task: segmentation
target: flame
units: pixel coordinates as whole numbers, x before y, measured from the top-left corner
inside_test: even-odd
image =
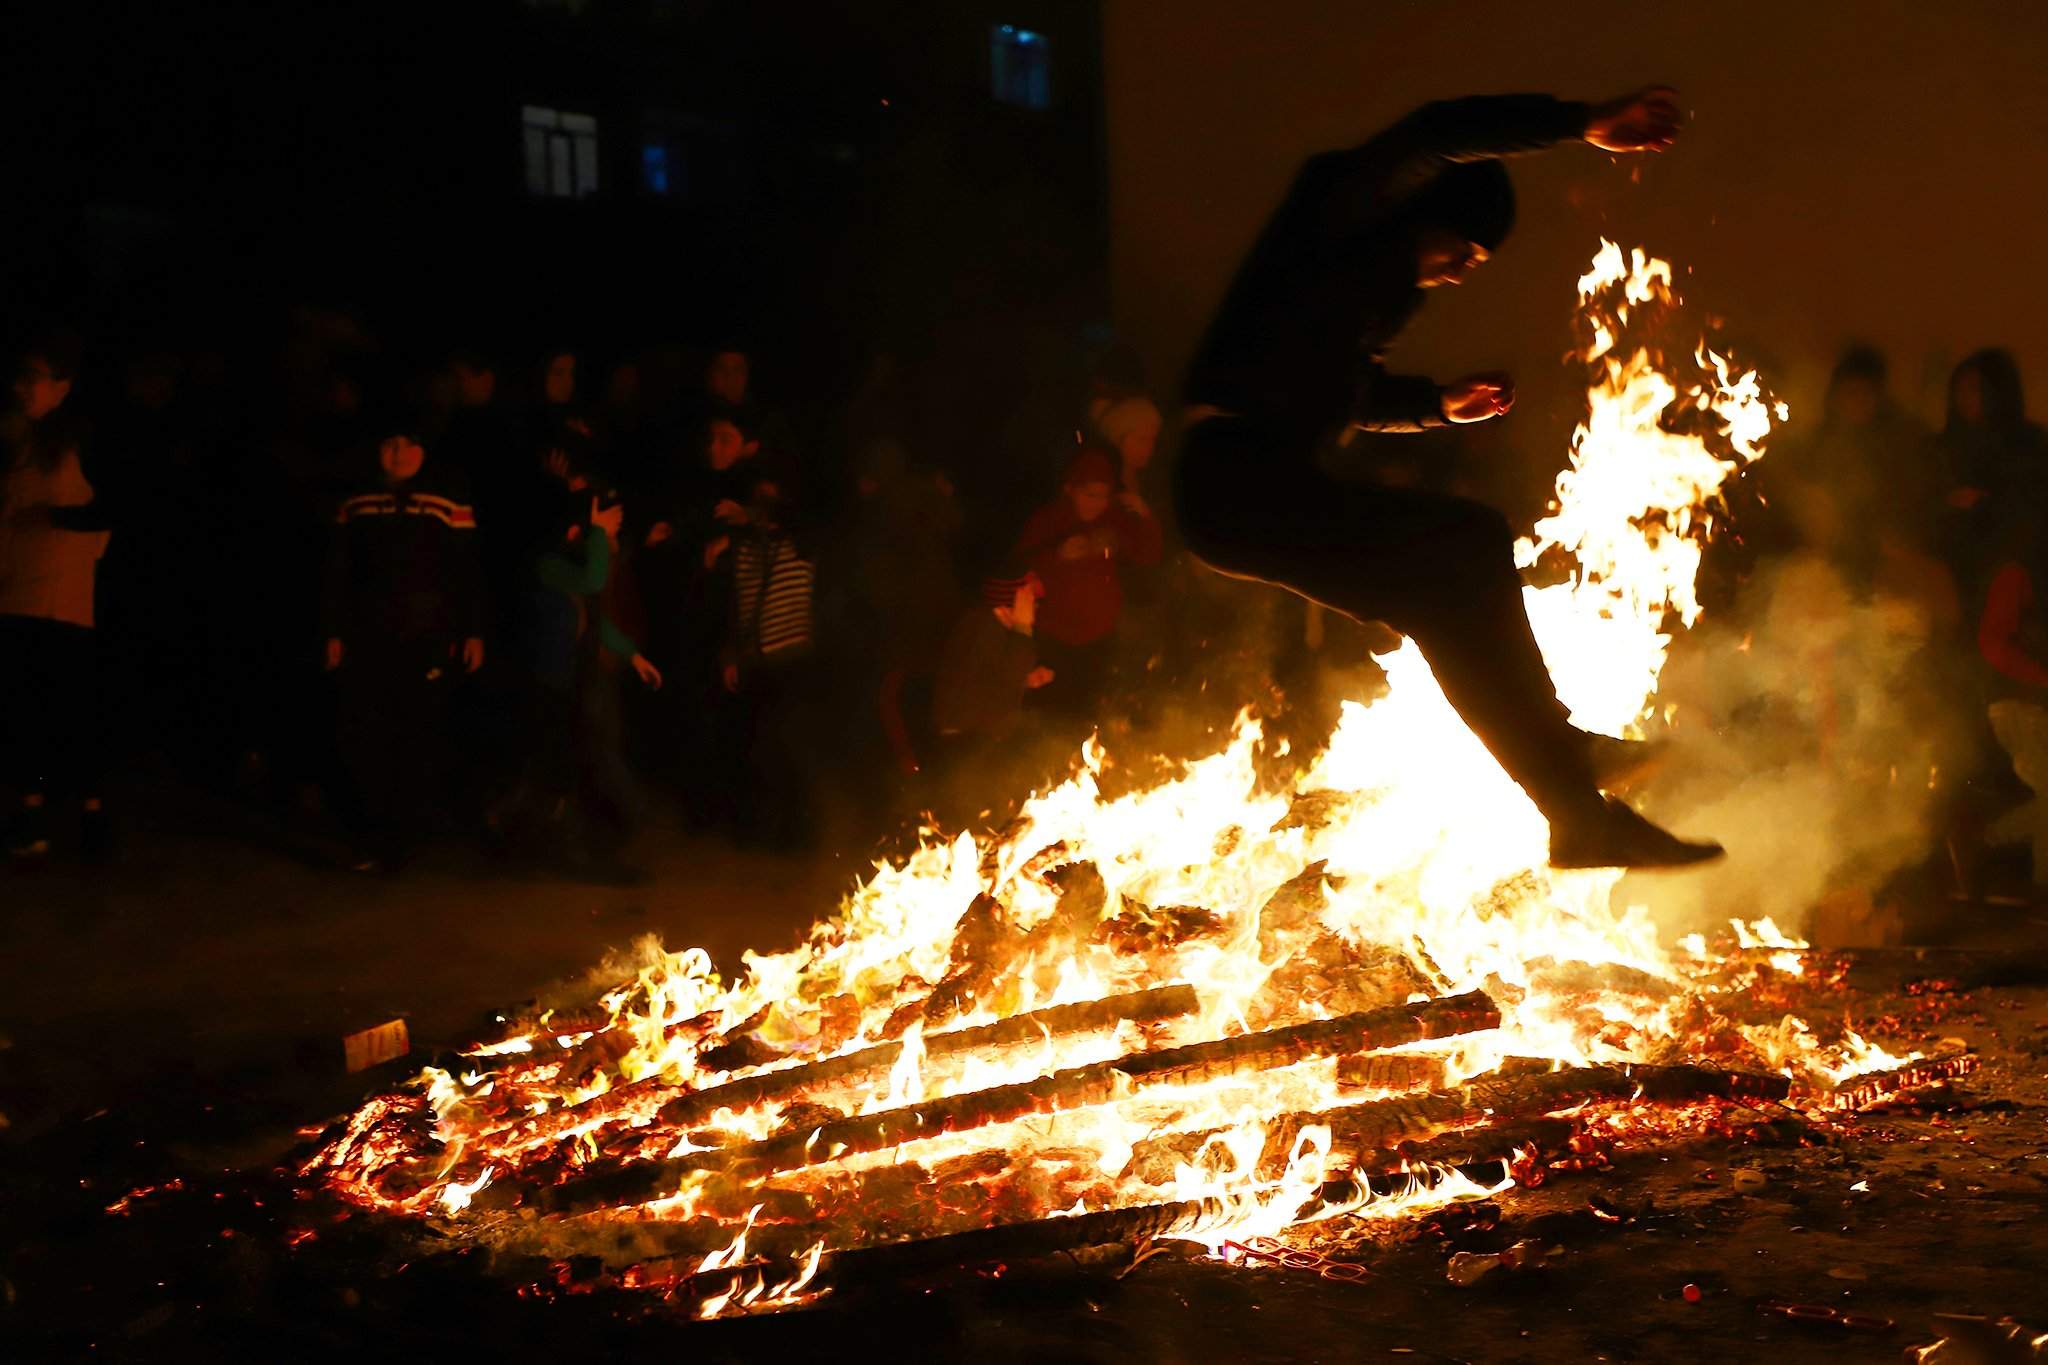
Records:
[[[960,1162],[972,1184],[959,1218],[1013,1195],[1033,1217],[1189,1200],[1212,1212],[1188,1236],[1212,1249],[1335,1215],[1383,1216],[1496,1190],[1455,1171],[1417,1169],[1395,1194],[1364,1183],[1335,1204],[1320,1191],[1361,1157],[1322,1123],[1277,1124],[1360,1101],[1331,1058],[1130,1093],[1069,1113],[1038,1113],[991,1131],[933,1132],[877,1155],[833,1147],[814,1113],[777,1100],[719,1111],[703,1128],[679,1132],[658,1118],[669,1096],[897,1041],[887,1076],[806,1096],[840,1114],[875,1113],[1175,1043],[1207,1040],[1399,1001],[1483,988],[1501,1005],[1502,1025],[1489,1034],[1410,1046],[1452,1085],[1519,1055],[1570,1064],[1646,1062],[1685,1054],[1687,1007],[1712,1003],[1711,971],[1754,968],[1691,934],[1671,956],[1644,906],[1615,904],[1619,873],[1550,871],[1545,822],[1449,707],[1420,654],[1406,642],[1382,660],[1390,692],[1369,706],[1346,702],[1327,745],[1276,786],[1260,720],[1244,711],[1213,753],[1142,789],[1107,791],[1112,756],[1091,739],[1070,779],[1030,797],[1000,836],[927,832],[914,853],[875,868],[794,950],[745,956],[738,980],[722,981],[706,953],[642,946],[632,979],[603,998],[604,1020],[512,1022],[507,1040],[470,1050],[464,1075],[430,1070],[412,1093],[372,1100],[308,1166],[356,1202],[401,1213],[460,1212],[487,1181],[518,1179],[539,1151],[561,1164],[646,1160],[809,1128],[802,1161],[777,1191],[830,1212],[859,1183]],[[1550,585],[1524,589],[1531,623],[1574,723],[1614,737],[1643,734],[1673,634],[1699,619],[1695,581],[1725,479],[1762,452],[1774,422],[1786,418],[1756,375],[1704,346],[1673,359],[1637,339],[1676,306],[1670,264],[1605,240],[1579,287],[1578,332],[1589,400],[1548,512],[1515,548],[1522,567],[1545,566]],[[1200,1008],[1181,1020],[1078,1032],[966,1057],[932,1048],[939,1032],[1172,982],[1192,985]],[[1898,1061],[1854,1035],[1826,1047],[1802,1020],[1738,1031],[1752,1058],[1822,1083]],[[680,1189],[599,1216],[686,1224],[737,1217],[727,1190],[695,1176]],[[778,1282],[752,1270],[698,1305],[702,1317],[804,1298],[829,1241]],[[1734,926],[1738,944],[1800,969],[1804,945],[1766,920]],[[746,1268],[766,1196],[697,1273]],[[714,1062],[736,1038],[768,1051],[772,1061]],[[997,906],[983,945],[969,936],[978,905]],[[856,1215],[830,1237],[859,1237],[872,1220]]]

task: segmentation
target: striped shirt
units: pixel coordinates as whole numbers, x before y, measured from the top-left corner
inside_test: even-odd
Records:
[[[335,523],[344,525],[357,518],[403,514],[432,517],[455,529],[474,529],[476,524],[473,509],[465,502],[436,493],[408,491],[402,495],[391,492],[362,493],[346,499],[336,508]]]
[[[814,565],[801,555],[788,535],[774,531],[743,537],[736,546],[733,568],[736,607],[735,626],[740,659],[767,661],[799,657],[808,651],[813,639],[813,612]]]

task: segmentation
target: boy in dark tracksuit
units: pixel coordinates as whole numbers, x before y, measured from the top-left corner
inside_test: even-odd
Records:
[[[465,495],[450,481],[422,475],[426,455],[411,428],[394,425],[378,446],[379,481],[342,500],[336,511],[326,570],[323,616],[326,667],[337,674],[341,749],[353,788],[346,806],[359,845],[355,867],[366,872],[382,869],[407,852],[435,754],[443,745],[447,684],[457,668],[473,673],[483,663],[483,607],[475,515]]]
[[[1225,574],[1269,582],[1359,620],[1381,620],[1415,640],[1451,704],[1550,821],[1553,866],[1675,866],[1716,856],[1718,845],[1682,842],[1600,792],[1598,767],[1610,750],[1568,724],[1526,618],[1508,524],[1497,511],[1467,499],[1330,478],[1313,462],[1317,441],[1342,426],[1403,433],[1501,416],[1513,403],[1512,381],[1503,374],[1476,374],[1446,386],[1385,371],[1382,354],[1424,302],[1424,289],[1460,283],[1513,226],[1513,191],[1499,159],[1578,139],[1612,152],[1659,150],[1673,139],[1680,117],[1669,91],[1650,90],[1596,108],[1535,95],[1473,98],[1427,105],[1359,147],[1311,157],[1236,276],[1192,363],[1186,382],[1187,421],[1175,487],[1179,524],[1194,555]],[[1288,490],[1286,496],[1247,496],[1257,488]]]

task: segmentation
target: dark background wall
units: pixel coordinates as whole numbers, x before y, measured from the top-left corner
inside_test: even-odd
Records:
[[[566,336],[608,352],[655,340],[750,335],[792,371],[823,371],[873,345],[934,349],[948,324],[994,310],[1020,324],[1099,317],[1106,286],[1097,6],[1090,0],[864,0],[859,4],[700,0],[374,0],[183,4],[79,2],[30,6],[8,18],[5,93],[11,148],[0,271],[10,329],[61,316],[110,345],[132,335],[239,330],[301,302],[361,312],[388,345],[484,344],[510,356]],[[523,190],[521,105],[594,114],[603,169],[597,195],[575,201],[530,198]],[[1040,110],[991,98],[990,26],[1030,26],[1051,42],[1051,100]],[[642,176],[642,146],[659,136],[672,145],[671,193],[653,193]]]
[[[1577,402],[1561,358],[1575,283],[1603,233],[1672,259],[1690,301],[1728,320],[1728,336],[1794,403],[1794,418],[1812,416],[1826,370],[1845,338],[1870,338],[1891,353],[1895,390],[1930,419],[1937,418],[1950,364],[1981,345],[2011,345],[2039,394],[2048,394],[2048,271],[2037,245],[2048,210],[2048,7],[1981,0],[1926,5],[1897,0],[1734,0],[1713,6],[1532,4],[1519,0],[1353,3],[1111,0],[1104,15],[1115,315],[1170,375],[1182,362],[1235,262],[1305,153],[1355,143],[1429,98],[1530,89],[1593,100],[1656,81],[1677,86],[1694,121],[1678,147],[1659,159],[1619,161],[1580,146],[1515,163],[1522,218],[1516,236],[1474,282],[1432,301],[1398,358],[1441,377],[1500,365],[1518,372],[1525,402],[1513,421],[1470,437],[1475,462],[1553,468],[1565,449]]]

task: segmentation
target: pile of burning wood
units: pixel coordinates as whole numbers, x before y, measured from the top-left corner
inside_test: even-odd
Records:
[[[847,1276],[931,1274],[1173,1236],[1217,1247],[1348,1214],[1383,1216],[1605,1163],[1613,1145],[1768,1125],[1788,1101],[1813,1114],[1860,1106],[1970,1069],[1962,1054],[1794,1085],[1727,1012],[1757,973],[1779,974],[1759,950],[1710,953],[1686,980],[1688,1026],[1655,1061],[1580,1066],[1521,1056],[1463,1075],[1504,1021],[1486,990],[1429,995],[1413,955],[1316,944],[1252,999],[1259,1025],[1206,1026],[1200,990],[1183,981],[964,1022],[984,1000],[1015,990],[1039,946],[1085,936],[1144,955],[1222,931],[1221,918],[1184,911],[1106,916],[1098,880],[1066,873],[1060,912],[1023,935],[991,896],[976,896],[958,922],[944,977],[887,1010],[880,1041],[781,1049],[764,1040],[765,1009],[723,1028],[715,1011],[660,1024],[663,1047],[686,1046],[694,1062],[629,1078],[622,1069],[660,1013],[667,958],[596,1002],[508,1021],[504,1037],[469,1049],[417,1090],[375,1100],[336,1129],[306,1171],[360,1205],[435,1219],[456,1236],[509,1252],[584,1257],[589,1276],[664,1293],[703,1315],[804,1303]],[[1625,968],[1550,963],[1532,975],[1595,1006],[1633,994],[1669,999],[1681,987]],[[1272,942],[1301,935],[1307,901],[1297,878],[1267,899],[1259,925]],[[1367,1006],[1331,1016],[1329,998]]]
[[[748,958],[738,981],[722,982],[703,953],[646,950],[585,995],[508,1019],[502,1036],[455,1054],[404,1091],[374,1099],[328,1133],[304,1174],[357,1206],[428,1221],[465,1243],[594,1267],[595,1277],[656,1290],[705,1315],[798,1303],[867,1271],[899,1276],[1172,1235],[1220,1250],[1333,1218],[1387,1216],[1602,1162],[1614,1142],[1768,1126],[1789,1111],[1854,1106],[1968,1066],[1967,1058],[1892,1057],[1849,1031],[1824,1039],[1783,1004],[1821,986],[1801,945],[1762,920],[1713,945],[1697,933],[1667,948],[1646,909],[1617,900],[1618,873],[1548,871],[1544,822],[1457,718],[1412,647],[1382,658],[1390,692],[1367,708],[1348,704],[1324,751],[1300,763],[1243,715],[1220,749],[1165,780],[1119,792],[1108,755],[1091,743],[1074,777],[1031,798],[1000,836],[928,837],[911,856],[876,871],[794,951]],[[1670,266],[1606,242],[1578,291],[1589,409],[1552,511],[1518,549],[1523,563],[1576,566],[1525,599],[1574,722],[1616,736],[1640,730],[1676,623],[1698,617],[1693,582],[1720,480],[1754,457],[1780,406],[1708,348],[1670,359],[1632,337],[1670,334]]]

